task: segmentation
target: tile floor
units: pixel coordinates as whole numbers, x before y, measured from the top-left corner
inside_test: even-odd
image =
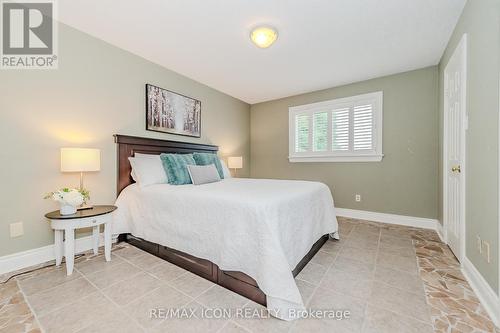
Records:
[[[133,247],[121,244],[114,248],[111,263],[106,263],[101,255],[96,256],[88,255],[77,260],[74,274],[67,278],[64,268],[49,267],[16,278],[5,284],[0,284],[0,332],[180,332],[364,332],[413,332],[417,333],[436,332],[494,332],[495,328],[461,273],[457,261],[434,231],[375,223],[353,219],[339,218],[341,241],[329,240],[299,275],[296,280],[307,307],[317,309],[348,309],[351,314],[350,320],[302,319],[291,323],[272,318],[246,319],[235,317],[228,319],[215,319],[201,318],[202,310],[217,308],[245,309],[255,313],[264,310],[261,306],[182,269]],[[150,308],[177,308],[198,313],[197,319],[150,319]]]

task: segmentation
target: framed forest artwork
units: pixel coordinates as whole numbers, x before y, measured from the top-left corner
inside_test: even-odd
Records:
[[[146,84],[146,130],[196,137],[201,137],[201,101],[149,84]]]

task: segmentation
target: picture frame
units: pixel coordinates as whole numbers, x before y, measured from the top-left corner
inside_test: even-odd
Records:
[[[145,84],[146,96],[146,130],[164,133],[201,138],[201,101],[151,84]]]

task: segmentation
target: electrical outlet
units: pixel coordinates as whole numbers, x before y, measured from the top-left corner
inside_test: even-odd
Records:
[[[489,242],[487,242],[483,240],[483,246],[485,250],[484,253],[485,251],[485,257],[487,261],[487,263],[490,263],[491,260],[490,255],[490,246]]]
[[[24,233],[23,226],[23,222],[16,222],[18,223],[14,223],[10,224],[10,237],[13,238],[22,236]]]
[[[477,244],[477,248],[479,253],[482,254],[482,241],[480,236],[478,234],[476,237]]]
[[[357,202],[361,202],[361,195],[360,194],[356,194],[355,197],[355,201]]]

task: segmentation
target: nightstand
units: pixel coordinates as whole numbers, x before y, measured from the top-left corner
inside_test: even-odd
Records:
[[[55,245],[54,243],[56,262],[57,267],[62,263],[63,251],[66,260],[67,275],[72,275],[74,264],[75,242],[75,229],[93,227],[92,237],[94,254],[98,254],[99,236],[100,225],[104,225],[104,237],[105,257],[106,261],[111,261],[111,232],[112,212],[116,210],[117,206],[94,206],[90,209],[80,210],[71,215],[60,215],[59,211],[53,211],[44,216],[51,221],[51,227],[54,231]],[[65,239],[63,242],[63,235]]]

